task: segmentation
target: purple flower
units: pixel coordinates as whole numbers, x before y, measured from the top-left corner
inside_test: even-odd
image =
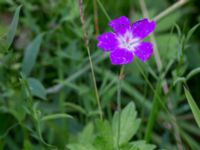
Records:
[[[149,59],[153,52],[153,45],[149,42],[145,42],[142,40],[152,32],[154,31],[155,27],[155,22],[153,21],[149,21],[149,20],[145,18],[135,22],[134,22],[131,26],[128,18],[124,16],[123,16],[109,22],[109,26],[115,31],[113,32],[107,32],[102,34],[97,37],[98,42],[97,46],[101,49],[106,52],[110,52],[110,59],[112,63],[112,64],[117,65],[127,64],[131,62],[133,60],[134,56],[137,56],[140,60],[144,62]]]

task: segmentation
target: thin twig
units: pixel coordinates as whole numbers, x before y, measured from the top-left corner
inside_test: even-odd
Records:
[[[157,21],[156,22],[163,18],[175,10],[176,10],[180,7],[188,2],[190,0],[180,0],[178,1],[168,8],[159,14],[155,17],[154,18],[153,20]]]
[[[85,25],[85,21],[83,7],[83,0],[79,0],[80,15],[80,19],[82,24],[82,28],[84,36],[85,47],[86,47],[88,55],[90,66],[91,71],[92,75],[93,82],[95,90],[96,99],[100,115],[100,118],[103,119],[103,113],[102,108],[100,102],[100,100],[97,87],[96,80],[93,67],[93,63],[91,57],[89,45],[88,33],[86,32]]]

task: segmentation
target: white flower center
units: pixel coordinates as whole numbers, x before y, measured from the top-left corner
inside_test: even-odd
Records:
[[[139,45],[140,41],[140,40],[139,38],[133,37],[133,35],[131,31],[129,30],[127,30],[125,34],[121,35],[118,36],[117,39],[119,43],[119,47],[122,48],[124,48],[130,51],[134,51],[135,47]]]

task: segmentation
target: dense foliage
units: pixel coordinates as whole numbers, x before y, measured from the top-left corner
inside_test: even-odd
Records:
[[[65,149],[74,150],[151,150],[155,149],[188,150],[200,150],[200,112],[199,108],[200,90],[200,80],[199,76],[200,70],[200,23],[200,0],[161,0],[83,0],[83,9],[81,13],[85,18],[85,23],[83,27],[80,18],[80,7],[78,0],[0,0],[0,149],[11,150]],[[148,62],[144,63],[135,58],[132,63],[124,66],[124,73],[119,76],[121,66],[115,66],[110,63],[108,55],[97,48],[96,36],[111,29],[108,26],[109,18],[113,19],[122,16],[128,16],[132,22],[147,16],[156,21],[156,30],[147,40],[154,44],[154,54]],[[89,45],[98,92],[95,90],[88,54],[87,42],[84,38],[84,31],[88,33]],[[98,95],[103,113],[103,119],[99,118],[101,114],[96,100]],[[162,12],[167,9],[167,13],[162,16]],[[175,4],[175,9],[170,9],[173,4]],[[119,99],[121,103],[121,111],[119,105]]]

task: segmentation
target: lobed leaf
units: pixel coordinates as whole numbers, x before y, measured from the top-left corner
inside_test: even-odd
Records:
[[[117,145],[121,146],[127,144],[130,139],[135,135],[139,127],[141,120],[136,118],[137,114],[136,109],[135,111],[135,106],[133,102],[130,102],[122,111],[120,115],[119,112],[117,112],[115,113],[112,121],[112,126],[114,142],[114,146],[117,147]],[[118,127],[119,123],[119,118],[120,120],[120,128]],[[119,134],[118,136],[118,131],[120,131]],[[119,137],[119,142],[118,140]]]

